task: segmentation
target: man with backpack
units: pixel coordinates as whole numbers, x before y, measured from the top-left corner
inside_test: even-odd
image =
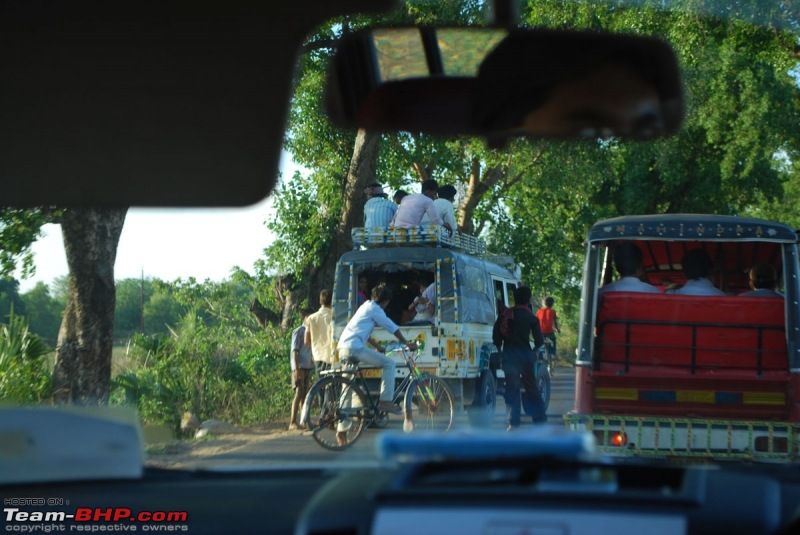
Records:
[[[514,290],[515,307],[502,310],[495,325],[493,338],[500,343],[498,347],[502,352],[502,366],[505,376],[505,397],[508,431],[518,428],[520,424],[522,403],[526,408],[526,412],[531,415],[534,424],[545,423],[547,418],[545,407],[537,386],[534,366],[536,353],[530,344],[530,339],[534,341],[536,348],[542,346],[544,342],[539,323],[530,306],[531,290],[527,287],[521,286]],[[521,387],[526,391],[521,396]]]

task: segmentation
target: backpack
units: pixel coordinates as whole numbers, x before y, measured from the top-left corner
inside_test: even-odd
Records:
[[[532,313],[530,307],[525,305],[518,305],[508,308],[503,308],[501,311],[497,321],[497,330],[501,341],[504,342],[508,339],[510,332],[510,321],[514,316],[514,309],[522,309]]]
[[[500,314],[499,320],[499,330],[500,336],[503,341],[507,340],[509,335],[509,328],[510,320],[514,317],[513,308],[509,307],[510,308],[503,308]]]

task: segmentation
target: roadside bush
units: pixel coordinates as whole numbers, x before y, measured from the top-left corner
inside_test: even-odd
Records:
[[[135,406],[144,422],[168,424],[177,429],[183,412],[190,411],[200,420],[215,418],[241,425],[250,425],[287,417],[292,397],[288,357],[289,338],[275,328],[245,335],[231,327],[218,323],[209,327],[195,311],[186,314],[170,332],[169,336],[150,336],[138,335],[132,340],[131,349],[137,364],[137,369],[120,373],[112,383],[112,403],[123,403]]]
[[[27,318],[15,315],[12,307],[7,323],[0,325],[0,399],[17,403],[39,403],[49,398],[51,394],[51,370],[45,356],[53,350],[38,336],[29,331]]]
[[[246,425],[254,423],[277,420],[287,418],[294,393],[291,384],[291,375],[289,359],[289,341],[287,337],[282,344],[275,344],[270,348],[254,350],[241,354],[238,360],[243,369],[247,371],[248,377],[247,390],[253,394],[254,398],[242,404],[241,422]]]

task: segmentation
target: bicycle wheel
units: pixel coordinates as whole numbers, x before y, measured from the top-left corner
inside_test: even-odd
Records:
[[[444,380],[434,375],[428,374],[423,374],[418,378],[413,380],[405,394],[404,404],[407,417],[413,424],[413,430],[426,430],[446,432],[450,429],[454,418],[454,398],[450,389]]]
[[[336,376],[322,378],[312,387],[307,396],[303,408],[303,421],[312,433],[313,438],[324,448],[332,450],[342,450],[352,445],[364,431],[369,421],[367,417],[368,407],[364,393],[356,385],[344,378]]]
[[[541,396],[545,409],[549,408],[549,404],[551,395],[551,380],[550,375],[546,367],[540,367],[539,372],[536,379],[537,383],[537,387]]]
[[[547,368],[550,376],[554,376],[556,354],[554,342],[549,339],[545,341],[545,345],[546,349],[545,352],[547,359]]]

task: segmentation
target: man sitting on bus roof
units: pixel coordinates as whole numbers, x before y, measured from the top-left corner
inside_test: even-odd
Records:
[[[409,194],[403,198],[389,226],[396,228],[409,228],[420,226],[422,222],[423,215],[428,214],[431,225],[441,225],[452,233],[453,229],[451,225],[443,220],[437,211],[433,201],[438,197],[438,185],[436,181],[432,179],[428,179],[423,182],[421,186],[422,193],[416,194]]]
[[[364,207],[364,228],[383,227],[387,227],[397,211],[397,205],[388,199],[388,195],[384,191],[380,183],[374,183],[367,187],[364,191],[368,199]]]

